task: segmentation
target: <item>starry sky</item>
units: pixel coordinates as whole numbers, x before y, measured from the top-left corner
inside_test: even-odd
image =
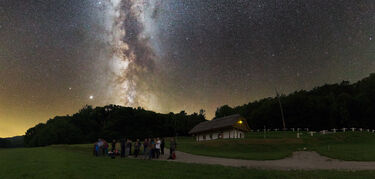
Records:
[[[308,90],[319,85],[347,80],[354,82],[375,71],[375,1],[368,0],[198,0],[19,0],[0,0],[0,137],[22,135],[28,128],[59,115],[73,114],[85,105],[101,106],[109,104],[116,104],[135,107],[139,106],[159,112],[177,112],[184,110],[189,113],[205,109],[207,118],[212,118],[217,107],[226,104],[231,106],[240,105],[266,97],[275,95],[275,88],[284,94],[303,89]]]

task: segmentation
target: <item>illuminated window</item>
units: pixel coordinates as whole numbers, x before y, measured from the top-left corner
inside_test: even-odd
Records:
[[[242,124],[243,122],[244,121],[240,120],[239,119],[238,124]]]

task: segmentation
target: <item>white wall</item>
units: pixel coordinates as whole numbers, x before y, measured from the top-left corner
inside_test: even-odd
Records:
[[[245,137],[245,133],[241,131],[238,132],[242,135],[239,135],[239,138],[244,138]]]
[[[231,131],[223,131],[223,138],[225,139],[229,138],[229,132]]]
[[[237,138],[244,138],[245,135],[244,132],[234,129],[229,131],[224,131],[223,139],[224,138],[232,138],[230,139]]]
[[[218,137],[219,133],[213,133],[212,138],[213,139],[218,139]]]
[[[227,139],[232,138],[230,139],[237,138],[244,138],[244,132],[235,129],[231,130],[223,131],[223,138],[225,139]],[[211,140],[218,139],[220,133],[218,132],[212,132],[214,133],[197,134],[196,136],[196,140],[199,141]],[[212,134],[212,138],[210,138],[210,134]],[[203,136],[205,136],[205,140],[204,138]]]

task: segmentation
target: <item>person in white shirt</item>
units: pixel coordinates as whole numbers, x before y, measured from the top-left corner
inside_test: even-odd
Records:
[[[159,158],[160,154],[160,152],[161,142],[159,138],[157,138],[155,146],[156,154],[156,158]]]

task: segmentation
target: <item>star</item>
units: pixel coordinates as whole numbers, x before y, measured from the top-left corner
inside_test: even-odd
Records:
[[[23,111],[22,107],[14,102],[34,101],[41,104],[31,106],[32,116],[26,118],[22,115],[13,117],[29,123],[30,118],[36,119],[32,123],[46,122],[39,114],[51,116],[61,113],[70,113],[79,110],[83,101],[94,105],[110,103],[136,107],[141,106],[156,112],[184,110],[194,112],[202,108],[206,109],[208,120],[213,117],[217,108],[227,103],[234,106],[273,96],[274,85],[285,89],[287,94],[303,89],[308,90],[324,84],[340,82],[340,79],[356,81],[375,71],[374,48],[373,14],[370,7],[375,6],[375,1],[347,2],[342,6],[340,2],[306,1],[301,7],[298,1],[245,1],[210,1],[116,0],[69,1],[62,6],[58,3],[52,3],[48,6],[50,10],[46,12],[44,3],[31,2],[23,6],[16,6],[12,0],[0,0],[0,47],[0,70],[0,86],[0,105],[14,105],[6,109],[10,114],[14,110]],[[39,111],[39,106],[49,105],[50,109]],[[319,11],[306,11],[306,9],[322,9]],[[44,92],[43,96],[30,97]],[[54,100],[62,103],[48,103]],[[203,85],[202,90],[195,90]],[[1,120],[0,127],[5,126]],[[74,105],[64,105],[68,102]]]

